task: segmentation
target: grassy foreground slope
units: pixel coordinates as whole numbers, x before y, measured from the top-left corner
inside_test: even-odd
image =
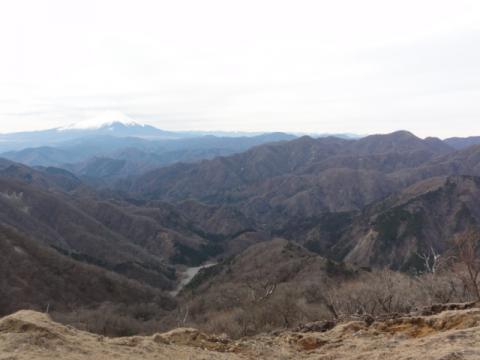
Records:
[[[241,339],[234,341],[224,337],[207,335],[192,329],[177,329],[167,333],[144,337],[107,338],[60,325],[52,321],[46,314],[30,311],[21,311],[0,320],[0,359],[35,360],[56,358],[77,360],[90,359],[106,360],[139,359],[281,359],[382,359],[399,360],[414,359],[435,360],[462,359],[471,360],[480,358],[480,309],[474,308],[466,310],[452,310],[429,316],[409,316],[383,321],[376,321],[369,325],[363,321],[352,321],[341,324],[325,332],[285,332],[275,335],[265,335]]]

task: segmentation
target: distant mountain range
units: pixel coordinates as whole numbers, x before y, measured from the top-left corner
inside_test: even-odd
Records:
[[[136,135],[149,128],[142,125],[112,122],[105,127],[89,124],[51,132],[91,134],[40,147],[8,152],[0,162],[0,246],[6,253],[0,260],[18,262],[18,268],[9,267],[9,277],[1,285],[5,289],[18,289],[18,296],[2,303],[5,308],[14,309],[17,302],[41,309],[52,294],[74,291],[82,306],[97,305],[101,299],[132,304],[137,296],[145,302],[161,301],[161,309],[201,304],[201,294],[213,299],[216,293],[238,281],[247,293],[268,289],[258,276],[290,288],[308,273],[331,282],[377,266],[406,272],[424,271],[420,255],[433,250],[440,255],[450,250],[452,238],[468,228],[480,225],[480,146],[474,138],[456,139],[419,138],[407,131],[356,138],[294,136],[279,132],[247,137],[206,136],[172,139],[114,135],[135,129]],[[185,293],[173,300],[166,292],[176,288],[186,267],[196,267],[206,262],[219,262],[217,266],[200,273]],[[49,287],[32,297],[29,284],[33,268],[43,272],[35,284]],[[54,302],[56,307],[69,307],[72,297]],[[82,292],[89,277],[96,294]]]
[[[97,139],[101,140],[105,137],[112,138],[131,138],[147,140],[170,140],[199,138],[207,136],[211,136],[225,138],[234,138],[255,137],[265,134],[259,133],[223,132],[181,131],[175,132],[162,130],[150,125],[136,122],[135,120],[119,112],[105,112],[96,117],[61,127],[45,130],[21,132],[5,134],[0,134],[0,152],[15,151],[21,150],[27,148],[46,147],[67,147],[72,141],[77,143],[90,139]]]
[[[3,152],[0,156],[29,166],[60,167],[68,170],[96,185],[106,184],[120,178],[140,174],[150,170],[177,162],[193,162],[203,159],[229,155],[246,150],[254,146],[268,142],[289,140],[294,139],[294,135],[276,133],[241,135],[234,133],[218,136],[192,132],[172,132],[164,131],[148,125],[137,123],[124,115],[115,113],[105,117],[96,118],[64,127],[42,131],[29,132],[0,135],[0,150],[11,150]]]
[[[436,213],[438,224],[449,224],[432,240],[427,234],[434,233],[418,214],[412,216],[405,210],[390,210],[393,205],[390,199],[383,205],[372,205],[395,194],[409,193],[418,187],[424,189],[427,184],[458,184],[469,189],[480,174],[480,144],[458,151],[440,140],[432,138],[421,139],[408,132],[401,131],[391,134],[370,136],[357,140],[330,138],[315,139],[304,137],[288,142],[262,145],[243,153],[192,164],[180,164],[162,168],[119,184],[121,190],[131,193],[135,197],[180,203],[193,200],[213,206],[230,206],[238,210],[239,216],[254,220],[255,228],[304,243],[308,247],[338,260],[348,260],[363,265],[388,265],[404,269],[414,265],[415,251],[426,251],[431,245],[438,251],[445,250],[447,240],[463,227],[461,217],[454,215],[458,210],[480,221],[475,209],[466,210],[476,202],[477,193],[473,192],[468,206],[454,193],[449,193],[445,203],[455,205],[443,215]],[[388,257],[383,246],[378,247],[379,254],[375,255],[371,244],[363,254],[355,241],[362,242],[361,236],[371,236],[372,230],[364,225],[356,225],[356,221],[363,218],[362,212],[370,205],[384,213],[405,214],[392,221],[390,215],[370,214],[369,218],[377,219],[385,216],[395,226],[389,236],[407,239],[410,248],[402,250],[401,262],[396,247]],[[401,234],[403,222],[414,218],[425,232]],[[427,210],[426,218],[433,219],[433,209]],[[378,242],[387,242],[380,231]],[[427,204],[437,211],[440,205]],[[387,240],[397,244],[400,240]],[[192,212],[192,204],[186,211]]]
[[[419,166],[437,157],[453,153],[455,150],[440,140],[431,138],[423,140],[404,130],[395,133],[384,135],[373,135],[357,140],[349,140],[332,137],[314,139],[306,136],[284,143],[273,143],[259,146],[240,154],[218,158],[193,164],[178,164],[153,171],[125,183],[125,189],[143,196],[175,201],[187,198],[194,198],[211,203],[242,202],[249,198],[254,198],[259,201],[258,193],[263,197],[277,194],[284,198],[298,195],[310,187],[320,189],[320,184],[342,186],[338,180],[342,177],[357,180],[349,182],[353,185],[361,185],[361,177],[370,182],[379,182],[371,188],[380,196],[382,187],[387,194],[394,185],[393,180],[389,180],[387,174],[409,168]],[[305,196],[310,201],[317,198],[325,200],[332,191],[324,188],[325,196]],[[368,192],[359,194],[352,190],[348,193],[357,196],[365,196]]]
[[[0,156],[30,166],[53,167],[61,167],[73,173],[93,185],[100,186],[109,185],[120,179],[139,175],[167,165],[181,162],[190,163],[206,159],[235,154],[265,143],[296,139],[296,135],[281,133],[252,134],[220,132],[215,133],[195,132],[174,132],[161,130],[149,125],[139,123],[124,114],[116,112],[108,112],[99,116],[63,127],[41,131],[26,132],[0,135]],[[471,137],[467,138],[450,138],[443,141],[429,137],[424,141],[438,147],[447,146],[454,149],[463,149],[471,145],[480,144],[480,137]],[[351,142],[360,138],[352,134],[338,134],[334,136],[318,135],[312,138],[332,138]],[[359,144],[359,151],[368,153],[366,146],[389,146],[387,139],[385,144],[369,145],[374,137],[368,136],[369,141]],[[377,135],[378,139],[384,139],[382,135]]]

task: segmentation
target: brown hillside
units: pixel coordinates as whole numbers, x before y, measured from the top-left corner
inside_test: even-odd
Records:
[[[32,240],[10,228],[0,224],[0,271],[2,275],[0,281],[0,313],[4,315],[20,309],[31,308],[40,310],[65,311],[76,309],[83,306],[94,307],[106,301],[117,303],[130,304],[156,302],[161,307],[167,308],[173,306],[172,300],[158,290],[141,284],[95,266],[80,263],[60,254],[52,249],[41,245],[38,241]]]

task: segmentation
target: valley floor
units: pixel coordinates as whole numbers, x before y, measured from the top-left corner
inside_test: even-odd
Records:
[[[326,332],[283,332],[277,335],[264,335],[236,340],[230,340],[224,337],[207,335],[193,329],[177,329],[166,333],[145,337],[107,338],[81,331],[53,322],[46,314],[30,311],[21,311],[0,320],[0,360],[12,360],[69,359],[73,360],[96,359],[100,360],[171,359],[317,359],[328,360],[343,359],[434,360],[480,359],[480,307],[466,310],[453,310],[430,316],[408,316],[382,321],[376,321],[369,325],[363,321],[352,321],[343,323]]]

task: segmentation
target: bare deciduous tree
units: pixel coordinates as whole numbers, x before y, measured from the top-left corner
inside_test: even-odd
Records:
[[[479,285],[480,267],[480,235],[478,231],[470,229],[456,236],[454,240],[459,263],[463,265],[465,269],[465,274],[461,276],[465,285],[474,295],[477,301],[480,301],[480,289]]]
[[[442,257],[439,253],[438,254],[432,246],[429,251],[422,253],[417,253],[417,256],[422,260],[425,270],[425,272],[433,274],[436,274],[440,265],[440,264]]]

